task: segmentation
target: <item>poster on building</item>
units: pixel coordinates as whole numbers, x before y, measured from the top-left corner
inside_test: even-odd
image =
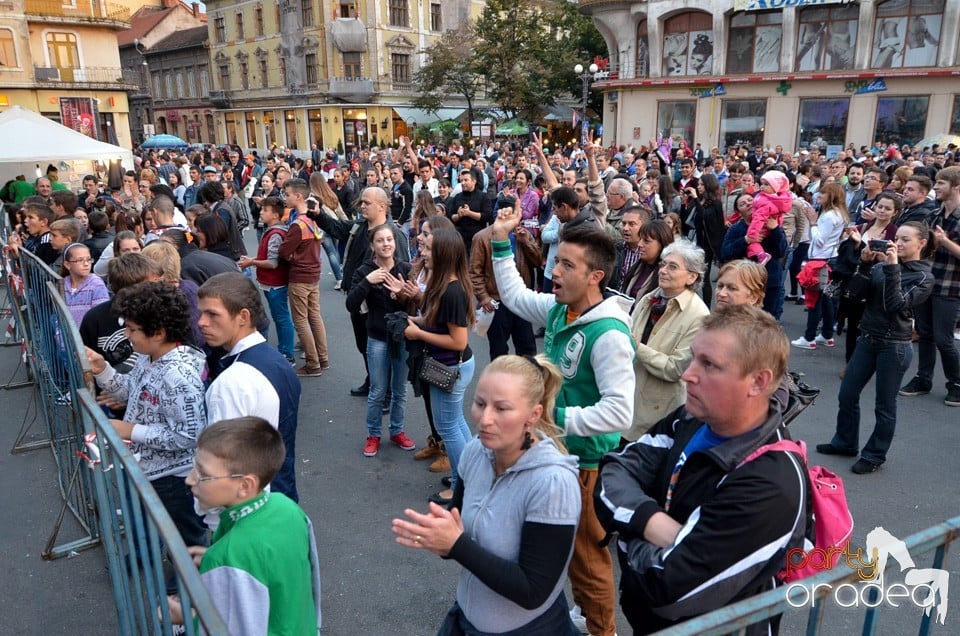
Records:
[[[756,42],[754,52],[754,72],[760,73],[769,72],[779,72],[782,35],[782,25],[776,24],[774,25],[760,26],[756,27]]]
[[[61,123],[65,126],[92,138],[99,140],[96,109],[92,98],[59,98]]]
[[[713,38],[713,33],[709,31],[690,32],[691,49],[688,68],[688,74],[703,75],[712,73],[714,45]]]
[[[666,76],[679,76],[687,74],[686,66],[687,58],[688,33],[672,33],[664,36],[663,53],[663,71]]]
[[[819,5],[838,4],[847,2],[850,0],[735,0],[734,5],[734,11],[760,11],[774,9],[782,9],[796,7],[815,6]]]

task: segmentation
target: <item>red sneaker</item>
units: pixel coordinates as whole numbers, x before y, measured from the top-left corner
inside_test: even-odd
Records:
[[[399,446],[402,450],[411,451],[416,448],[416,443],[403,432],[390,437],[390,441]]]
[[[372,457],[377,455],[380,446],[381,438],[373,436],[368,436],[363,450],[363,455],[367,457]]]

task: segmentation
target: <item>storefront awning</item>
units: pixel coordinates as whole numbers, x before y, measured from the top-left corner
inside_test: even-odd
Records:
[[[365,26],[361,20],[353,18],[339,18],[334,20],[331,26],[331,31],[334,45],[341,53],[364,52],[367,48],[367,42]]]
[[[465,109],[457,108],[441,108],[435,111],[429,111],[422,109],[402,107],[394,107],[393,109],[404,122],[420,125],[428,124],[439,121],[445,121],[459,118],[465,111]]]

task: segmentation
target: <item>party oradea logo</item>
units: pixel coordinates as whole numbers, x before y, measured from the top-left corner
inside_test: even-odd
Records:
[[[917,567],[904,542],[881,527],[876,527],[866,536],[866,547],[853,549],[848,540],[843,547],[817,548],[807,551],[797,548],[788,551],[786,559],[786,572],[789,579],[790,573],[806,567],[828,571],[835,562],[834,568],[847,568],[856,571],[859,581],[851,583],[847,582],[838,584],[824,583],[810,584],[801,579],[786,586],[787,602],[794,608],[813,606],[820,595],[831,599],[842,608],[887,606],[897,608],[907,605],[913,605],[923,610],[928,617],[936,607],[936,620],[941,624],[945,624],[948,605],[949,572],[945,569]],[[887,562],[891,557],[897,562],[903,575],[902,581],[889,582],[884,579]]]

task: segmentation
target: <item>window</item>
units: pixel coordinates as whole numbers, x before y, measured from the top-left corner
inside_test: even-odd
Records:
[[[799,14],[800,24],[796,60],[796,68],[801,71],[853,69],[855,42],[856,44],[859,7],[855,5],[831,8],[815,8],[801,10]]]
[[[344,77],[347,79],[356,79],[361,77],[361,53],[357,52],[352,53],[343,53],[343,65]]]
[[[442,16],[441,5],[438,3],[430,3],[430,29],[433,31],[442,31]]]
[[[243,14],[241,12],[237,12],[235,16],[236,27],[237,33],[237,39],[241,40],[245,38],[244,22]]]
[[[636,73],[635,77],[648,77],[650,72],[649,48],[648,37],[648,29],[647,20],[641,20],[637,27],[636,42],[636,49],[637,53],[636,60]]]
[[[152,77],[153,83],[153,99],[161,99],[163,98],[161,78],[159,73],[154,73]]]
[[[278,33],[282,28],[282,24],[281,11],[278,3],[276,7],[276,26]]]
[[[889,143],[905,144],[912,145],[924,137],[924,131],[926,125],[929,97],[882,97],[878,99],[875,131],[873,139]]]
[[[12,29],[0,29],[0,67],[7,68],[15,68],[20,66],[16,55],[16,50],[14,37]]]
[[[695,138],[695,118],[697,106],[696,101],[661,101],[658,105],[658,113],[657,126],[658,134],[662,134],[665,138],[670,137],[678,141],[685,140],[689,146]]]
[[[714,38],[711,15],[703,12],[686,12],[665,21],[663,47],[663,75],[669,76],[712,74]]]
[[[944,7],[944,0],[889,0],[878,5],[875,27],[873,53],[871,66],[875,68],[920,67],[936,66]]]
[[[200,95],[203,97],[209,97],[209,81],[208,70],[204,66],[200,71]]]
[[[178,71],[175,76],[176,82],[176,94],[178,99],[183,99],[185,95],[184,77],[182,72]]]
[[[261,81],[260,84],[262,88],[266,88],[269,86],[268,79],[268,73],[267,60],[265,57],[259,59],[258,62],[260,78]]]
[[[226,42],[225,19],[221,16],[217,16],[214,20],[214,26],[216,43],[222,43]]]
[[[49,57],[50,65],[61,69],[76,69],[80,68],[79,59],[79,54],[76,36],[71,33],[50,32],[46,36],[47,49]]]
[[[240,61],[239,64],[239,70],[241,85],[243,89],[249,89],[249,72],[248,63],[245,61]]]
[[[218,71],[220,80],[221,89],[226,91],[231,90],[231,85],[230,70],[229,65],[223,64],[218,67]]]
[[[263,9],[262,5],[257,5],[254,10],[255,24],[256,36],[264,36],[264,24]]]
[[[313,8],[313,4],[312,0],[301,0],[301,4],[302,26],[313,26],[314,22]]]
[[[720,142],[723,147],[728,148],[746,144],[752,148],[763,144],[764,137],[766,100],[725,100],[722,105],[720,127]]]
[[[750,73],[779,72],[782,34],[782,11],[766,13],[745,12],[736,14],[731,18],[728,42],[727,63],[727,72],[732,74],[737,73]]]
[[[815,147],[826,153],[829,146],[839,146],[841,150],[846,138],[849,99],[801,99],[797,142],[796,147],[801,148]]]
[[[316,53],[310,53],[305,55],[306,79],[308,85],[316,85],[319,81],[319,76],[318,57]]]
[[[394,90],[409,90],[411,78],[410,59],[410,54],[392,53],[391,57],[392,80]]]
[[[953,107],[950,125],[950,134],[960,135],[960,95],[954,97]]]
[[[408,7],[408,0],[389,0],[388,14],[388,21],[391,26],[409,27]]]
[[[186,78],[187,92],[187,96],[190,98],[196,98],[197,94],[196,85],[196,75],[194,69],[188,69]]]
[[[168,99],[173,99],[176,95],[174,91],[174,78],[172,73],[165,73],[163,76],[165,90],[165,94]]]
[[[341,1],[339,5],[339,17],[344,18],[356,18],[358,15],[357,2],[347,2]]]

